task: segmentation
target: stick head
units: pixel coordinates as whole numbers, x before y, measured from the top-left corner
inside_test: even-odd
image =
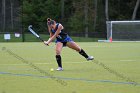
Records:
[[[32,28],[32,25],[30,25],[29,24],[28,29]]]

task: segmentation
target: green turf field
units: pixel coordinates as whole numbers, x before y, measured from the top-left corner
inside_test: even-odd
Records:
[[[0,93],[140,93],[140,43],[91,43],[93,42],[87,43],[78,43],[81,47],[91,55],[95,56],[95,61],[88,62],[76,52],[72,50],[67,48],[63,48],[62,54],[64,71],[60,72],[55,71],[51,73],[50,69],[52,68],[56,69],[57,65],[55,59],[54,43],[48,47],[41,43],[35,43],[30,42],[28,43],[0,43]]]

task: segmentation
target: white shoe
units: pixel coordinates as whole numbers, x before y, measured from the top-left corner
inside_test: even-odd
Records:
[[[92,56],[88,56],[87,61],[92,60],[95,58]]]
[[[59,71],[63,71],[63,68],[61,67],[59,67],[55,70]]]

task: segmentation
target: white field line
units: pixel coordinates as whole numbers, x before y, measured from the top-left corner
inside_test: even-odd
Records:
[[[82,45],[78,44],[82,47],[90,47],[103,48],[110,48],[111,47],[112,48],[123,47],[119,45],[117,46],[110,46],[112,45],[108,46],[110,45],[104,45],[106,46],[95,44],[97,45],[84,45],[80,44]],[[13,49],[22,49],[18,47],[13,47],[9,49],[15,48]],[[34,50],[34,48],[30,47],[32,48],[28,47],[30,50]],[[52,48],[53,47],[54,48],[56,46],[49,46]],[[63,47],[66,48],[68,47]],[[36,47],[36,49],[37,49],[37,48]]]
[[[133,62],[137,60],[121,60],[119,61],[128,62]]]
[[[91,62],[83,61],[79,62],[81,61],[77,62],[63,62],[63,64],[78,64],[89,63]],[[0,66],[4,66],[4,65],[8,66],[12,65],[15,66],[13,65],[17,66],[15,65],[20,66],[29,65],[27,64],[0,64]],[[56,63],[54,62],[52,63],[33,63],[37,65],[43,65]],[[121,60],[119,61],[126,62],[133,62],[137,60]]]
[[[117,48],[122,46],[81,46],[84,47],[90,47],[93,48],[91,47],[96,48]]]
[[[90,62],[84,61],[80,62],[65,62],[62,64],[77,64],[88,63]],[[7,66],[14,65],[12,66],[16,65],[15,66],[17,65],[18,66],[22,65],[20,66],[27,65],[29,64],[0,64],[0,66],[6,65]],[[35,63],[33,64],[40,65],[51,64],[53,63]]]

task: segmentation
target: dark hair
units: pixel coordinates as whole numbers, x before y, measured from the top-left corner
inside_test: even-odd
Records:
[[[47,18],[47,21],[51,21],[51,19],[49,18]]]
[[[56,22],[54,20],[50,20],[48,23],[48,25],[52,25]]]

